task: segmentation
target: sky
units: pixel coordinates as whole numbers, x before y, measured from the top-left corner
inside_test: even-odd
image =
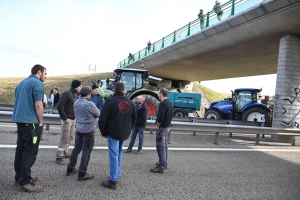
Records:
[[[0,0],[0,11],[1,15],[0,22],[0,77],[25,77],[29,75],[31,67],[35,64],[40,64],[46,67],[48,76],[55,76],[73,74],[89,73],[89,67],[99,72],[112,72],[123,59],[127,58],[129,52],[135,53],[144,48],[148,40],[156,41],[196,19],[200,9],[204,9],[204,14],[214,6],[214,0],[154,0],[150,1],[142,0],[128,0],[124,1],[118,0],[38,0]],[[252,83],[252,85],[245,85],[245,87],[254,87],[253,82],[242,78],[238,86],[231,86],[231,80],[222,80],[222,88],[218,87],[218,83],[202,82],[202,84],[215,85],[212,89],[218,88],[220,92],[227,92],[234,88],[241,87],[241,83]],[[257,87],[265,87],[266,78],[272,80],[274,84],[264,88],[275,87],[274,75],[254,80],[263,84]]]

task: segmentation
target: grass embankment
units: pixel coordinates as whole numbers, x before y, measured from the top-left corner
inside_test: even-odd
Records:
[[[202,93],[203,94],[204,94],[207,99],[211,102],[223,100],[225,98],[229,96],[229,94],[225,94],[219,93],[215,91],[203,86],[200,84],[194,84],[196,88],[197,87]]]
[[[45,94],[48,96],[51,89],[55,88],[53,87],[58,87],[60,93],[70,88],[72,80],[77,79],[81,81],[83,86],[92,86],[92,80],[95,79],[102,79],[111,78],[113,77],[111,72],[106,72],[108,73],[93,73],[76,75],[54,76],[48,76],[45,81],[44,83],[45,87]],[[15,78],[0,78],[0,86],[1,84],[0,93],[0,104],[8,104],[13,105],[14,103],[14,90],[20,81],[24,79],[26,77],[17,77]]]
[[[45,93],[48,97],[49,91],[55,87],[58,87],[60,93],[70,88],[72,80],[77,79],[82,81],[83,86],[92,86],[92,80],[96,79],[100,79],[113,78],[113,75],[110,71],[105,73],[94,73],[75,75],[55,76],[51,76],[47,77],[44,83],[45,87]],[[1,78],[0,81],[1,88],[0,89],[0,104],[7,104],[14,105],[14,90],[18,83],[26,77],[22,77],[14,78],[9,77],[7,78]],[[201,93],[210,101],[218,101],[223,99],[228,96],[226,96],[203,86],[197,83],[198,84],[194,84],[197,88],[196,93]]]

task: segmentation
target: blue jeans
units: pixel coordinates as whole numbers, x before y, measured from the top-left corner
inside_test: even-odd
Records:
[[[167,140],[166,141],[167,135],[170,131],[170,127],[165,127],[167,128],[162,128],[156,129],[156,149],[158,154],[159,160],[158,164],[159,168],[163,170],[166,168],[168,155],[168,151]]]
[[[130,141],[128,149],[132,149],[134,145],[137,134],[138,132],[139,136],[139,141],[138,150],[142,150],[143,142],[144,135],[144,131],[145,129],[141,127],[135,126],[134,126],[132,130],[131,140]]]
[[[17,123],[17,145],[15,155],[14,167],[15,173],[15,181],[19,181],[20,185],[24,185],[31,181],[31,168],[35,162],[37,157],[38,149],[43,128],[42,126],[38,126],[38,124],[32,125],[34,124]],[[33,143],[33,136],[37,136],[37,141],[34,145]]]
[[[48,100],[48,108],[51,109],[53,108],[53,106],[52,102],[49,102]]]
[[[90,157],[91,152],[94,145],[94,133],[90,134],[81,134],[77,133],[76,136],[75,141],[75,145],[70,157],[70,161],[68,165],[67,171],[70,172],[72,172],[77,162],[78,156],[82,149],[81,163],[80,163],[78,176],[80,177],[84,177],[86,173]]]
[[[109,154],[110,168],[110,172],[109,179],[114,182],[117,182],[122,170],[122,149],[124,144],[124,140],[116,140],[110,137],[108,137],[108,146]]]
[[[99,126],[98,122],[99,120],[99,118],[95,118],[95,126],[94,127],[95,133],[96,131]]]

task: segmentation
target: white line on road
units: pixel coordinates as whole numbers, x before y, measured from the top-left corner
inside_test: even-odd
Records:
[[[232,148],[179,148],[171,147],[173,148],[169,148],[169,150],[176,151],[238,151],[243,152],[241,151],[254,152],[300,152],[300,149],[254,149],[248,148],[250,149]],[[59,147],[55,146],[41,145],[38,147],[41,149],[56,149]],[[5,148],[9,149],[12,148],[16,148],[16,145],[0,145],[0,148]],[[94,146],[93,150],[94,149],[106,150],[109,148],[106,146]],[[154,147],[143,147],[143,150],[156,150],[156,148]],[[74,147],[75,146],[70,146],[70,149],[73,149]],[[132,149],[136,149],[137,151],[137,147]],[[122,149],[126,149],[125,147]]]

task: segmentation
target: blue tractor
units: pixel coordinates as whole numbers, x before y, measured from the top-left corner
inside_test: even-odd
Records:
[[[258,95],[261,91],[261,89],[245,88],[241,88],[239,89],[235,89],[232,93],[232,97],[221,101],[216,102],[212,102],[209,107],[205,112],[204,118],[211,119],[226,119],[246,121],[263,122],[270,122],[270,113],[271,111],[267,105],[258,102]]]

